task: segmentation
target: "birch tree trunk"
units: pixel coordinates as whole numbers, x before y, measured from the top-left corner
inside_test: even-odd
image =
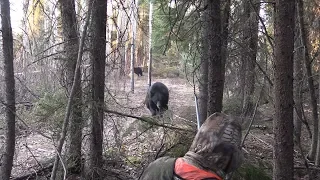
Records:
[[[153,12],[153,0],[150,0],[149,5],[149,38],[148,40],[149,44],[148,48],[149,46],[148,53],[148,85],[150,88],[151,84],[151,80],[152,64],[152,28]]]
[[[136,42],[135,44],[136,39],[136,35],[137,25],[136,18],[138,18],[137,13],[138,4],[138,0],[132,0],[131,7],[131,14],[130,18],[132,23],[132,31],[131,48],[131,92],[134,93],[134,69],[136,54]]]

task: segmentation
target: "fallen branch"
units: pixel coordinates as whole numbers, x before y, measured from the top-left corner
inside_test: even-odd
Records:
[[[101,171],[99,171],[103,176],[108,177],[115,177],[120,180],[129,180],[134,179],[129,175],[131,174],[129,174],[123,170],[116,169],[112,168],[109,168],[105,169],[101,169]]]
[[[147,123],[151,125],[153,125],[161,127],[170,129],[175,130],[183,131],[188,132],[193,132],[193,130],[191,129],[185,129],[173,126],[169,126],[164,124],[161,124],[156,122],[157,120],[153,118],[149,117],[141,117],[132,115],[119,112],[107,109],[104,109],[105,112],[115,114],[121,116],[133,118],[140,120]]]
[[[50,165],[50,166],[43,168],[35,172],[19,177],[15,178],[12,179],[15,180],[24,180],[35,179],[40,176],[44,176],[51,171],[51,170],[53,166],[53,164]]]
[[[30,149],[27,144],[24,144],[24,145],[26,148],[30,153],[32,157],[37,163],[41,168],[43,168],[42,164],[38,161],[34,154]]]
[[[252,137],[258,140],[267,146],[267,148],[273,149],[273,146],[270,144],[259,138],[251,133],[249,133]]]
[[[311,129],[306,119],[303,108],[302,111],[302,117],[298,116],[297,116],[300,121],[305,125],[310,139],[312,139],[312,134]],[[298,112],[297,108],[295,105],[294,107],[294,111],[295,110],[297,114]]]
[[[320,168],[318,167],[309,167],[307,168],[311,170],[315,170],[320,171]],[[294,169],[307,169],[305,166],[295,166]]]
[[[255,106],[254,112],[252,116],[251,120],[245,135],[242,141],[241,146],[242,148],[244,145],[245,140],[249,133],[253,124],[257,110],[258,106],[259,103],[263,93],[263,87],[260,92],[260,94]]]
[[[191,123],[195,125],[196,125],[198,124],[190,120],[179,116],[174,114],[175,117],[183,120],[189,123]]]
[[[52,169],[53,165],[54,158],[49,160],[45,162],[40,163],[42,164],[46,164],[47,165],[42,165],[40,166],[41,168],[37,170],[34,171],[34,172],[21,176],[17,177],[13,177],[12,180],[23,180],[36,179],[40,179],[42,178],[38,178],[36,177],[42,176],[43,176],[43,177],[48,175]]]

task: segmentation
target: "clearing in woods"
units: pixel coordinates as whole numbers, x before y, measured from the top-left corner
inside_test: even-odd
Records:
[[[157,133],[166,134],[160,130],[154,130],[149,134],[143,137],[143,133],[132,129],[138,120],[127,118],[117,116],[113,114],[106,114],[105,119],[104,144],[105,154],[116,157],[117,152],[121,154],[126,154],[125,161],[131,163],[138,160],[134,156],[144,157],[148,153],[154,155],[160,149],[159,142],[163,141],[163,135],[157,138]],[[44,137],[36,132],[29,129],[18,132],[16,147],[16,153],[14,158],[13,177],[17,177],[35,172],[36,170],[47,165],[39,165],[44,162],[50,162],[55,153],[54,144],[52,140]],[[272,169],[272,147],[273,142],[272,123],[273,108],[268,104],[258,108],[258,113],[254,124],[261,125],[262,128],[254,127],[250,132],[246,140],[244,148],[245,156],[246,161],[256,165],[260,164],[270,173]],[[116,83],[106,83],[106,108],[119,112],[136,116],[150,116],[150,113],[143,103],[145,98],[148,87],[147,82],[147,75],[137,78],[135,76],[135,89],[134,94],[130,93],[130,79],[119,81]],[[173,124],[186,124],[194,130],[196,127],[196,121],[194,97],[194,88],[188,81],[180,78],[168,78],[166,79],[154,79],[153,82],[159,81],[165,84],[169,89],[170,96],[169,103],[169,115],[172,119]],[[304,166],[299,153],[295,150],[295,161],[298,166]],[[301,141],[305,143],[303,146],[306,153],[308,143],[311,140],[304,136]],[[4,137],[0,128],[0,144],[4,143]],[[137,176],[139,172],[134,173],[128,172],[129,176]],[[153,159],[149,159],[143,162],[144,166]],[[84,139],[84,147],[88,141]],[[38,127],[35,125],[29,125],[32,127]],[[134,171],[132,168],[127,171]],[[122,156],[118,159],[124,159]]]

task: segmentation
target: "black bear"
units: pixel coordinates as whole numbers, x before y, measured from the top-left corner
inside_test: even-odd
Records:
[[[141,67],[134,67],[134,73],[138,75],[139,76],[143,76],[143,72]]]
[[[153,116],[157,115],[161,115],[162,113],[168,109],[169,93],[167,86],[160,82],[155,82],[157,83],[152,84],[148,91],[146,98],[145,103],[147,107],[150,111],[152,115]]]

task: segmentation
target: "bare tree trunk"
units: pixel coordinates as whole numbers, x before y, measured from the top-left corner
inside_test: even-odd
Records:
[[[4,62],[5,94],[5,115],[6,127],[4,151],[0,159],[0,180],[9,180],[10,178],[13,163],[13,159],[15,148],[15,114],[16,110],[15,105],[15,81],[14,77],[13,56],[13,40],[11,24],[10,9],[10,5],[9,0],[1,0],[1,13],[2,35],[2,39],[3,41],[2,46]]]
[[[220,0],[207,0],[208,7],[206,11],[208,14],[208,26],[205,27],[209,28],[208,39],[208,97],[208,108],[207,113],[210,115],[216,112],[221,112],[222,110],[223,91],[224,85],[224,72],[222,72],[224,68],[222,68],[221,49],[222,42],[221,41],[221,23],[220,4]]]
[[[303,69],[302,65],[303,55],[303,50],[301,47],[301,42],[299,26],[296,19],[296,33],[295,38],[296,36],[295,43],[294,66],[294,102],[295,106],[294,121],[294,138],[296,143],[298,144],[300,143],[301,135],[302,124],[303,114],[303,102],[302,97],[303,77]]]
[[[199,120],[200,126],[203,124],[207,117],[207,113],[208,109],[207,110],[208,104],[208,58],[203,55],[207,53],[205,52],[204,51],[208,48],[203,47],[203,53],[200,68],[200,73],[199,92]]]
[[[241,107],[243,107],[244,103],[245,93],[246,75],[246,73],[247,69],[246,70],[247,64],[247,60],[241,58],[240,66],[239,81],[239,95],[241,103]]]
[[[66,137],[67,132],[67,128],[69,124],[69,119],[71,112],[73,99],[76,92],[77,83],[75,82],[81,81],[76,78],[80,78],[80,71],[79,71],[83,53],[83,48],[85,40],[85,38],[87,34],[87,28],[88,26],[91,13],[91,7],[89,4],[88,10],[88,14],[87,19],[85,23],[81,37],[80,43],[78,49],[76,65],[74,73],[74,78],[70,92],[70,97],[69,95],[68,103],[66,109],[65,116],[62,127],[60,138],[56,149],[57,153],[52,170],[50,180],[55,180],[59,163],[61,151]],[[64,174],[64,180],[66,177],[66,171]]]
[[[295,21],[296,24],[295,29],[295,42],[294,47],[295,45],[294,62],[294,113],[294,143],[297,148],[298,146],[299,152],[300,150],[301,159],[304,160],[305,165],[308,169],[308,161],[303,150],[301,143],[302,127],[302,123],[306,123],[305,124],[310,136],[312,134],[307,122],[303,122],[304,120],[303,100],[303,96],[302,89],[304,84],[303,79],[303,67],[302,62],[304,55],[304,51],[302,47],[300,29],[298,16],[296,16]],[[296,14],[298,9],[297,7],[296,12]]]
[[[121,10],[119,12],[118,24],[119,26],[118,37],[117,35],[118,41],[119,50],[120,62],[120,76],[124,76],[126,75],[125,71],[126,61],[126,50],[127,32],[127,15],[125,11]]]
[[[307,33],[305,28],[304,17],[304,8],[303,1],[301,0],[297,0],[298,8],[298,16],[299,20],[300,30],[302,45],[304,48],[304,57],[307,74],[308,81],[308,85],[310,96],[310,102],[312,110],[313,124],[314,125],[312,139],[312,143],[311,148],[309,152],[308,157],[310,160],[315,160],[316,165],[319,165],[320,161],[320,141],[319,143],[320,138],[318,136],[319,134],[318,129],[319,121],[317,109],[317,100],[314,87],[314,83],[312,73],[311,61],[310,59],[309,52],[307,44],[308,40],[307,39]]]
[[[246,80],[247,71],[248,57],[248,50],[250,34],[249,28],[250,8],[250,4],[248,0],[244,1],[241,2],[243,3],[242,6],[243,10],[242,17],[240,17],[240,19],[242,24],[241,28],[242,26],[241,33],[242,31],[241,38],[241,42],[242,46],[240,47],[241,49],[241,58],[239,83],[240,87],[239,88],[239,94],[241,102],[241,107],[245,106],[244,105],[245,95],[245,89],[247,81]]]
[[[295,63],[294,69],[295,67],[294,90],[294,95],[295,113],[296,111],[294,118],[294,129],[295,141],[298,143],[300,143],[301,134],[302,124],[303,114],[302,95],[301,91],[302,85],[302,77],[303,75],[302,70],[302,66],[300,57],[302,56],[298,55],[294,61]]]
[[[208,106],[208,75],[209,71],[208,67],[209,63],[209,40],[210,34],[212,30],[210,28],[212,24],[211,24],[209,11],[206,11],[202,17],[202,22],[203,22],[202,26],[203,30],[202,45],[202,51],[200,69],[199,95],[199,107],[200,125],[206,120],[207,116],[207,112],[209,111]],[[229,0],[223,4],[224,8],[222,17],[221,32],[222,37],[221,42],[222,47],[220,51],[221,53],[221,77],[220,81],[224,83],[225,77],[225,65],[227,57],[228,32],[229,19],[230,11],[230,0]],[[222,109],[222,98],[221,100],[221,111]],[[206,7],[206,4],[202,5]],[[222,87],[222,91],[223,93],[223,85]]]
[[[92,3],[92,14],[90,32],[91,36],[90,41],[90,57],[92,64],[92,95],[91,118],[91,126],[90,149],[88,163],[87,179],[101,179],[97,170],[101,168],[103,164],[103,159],[102,155],[103,151],[102,147],[103,139],[103,131],[104,109],[104,98],[105,78],[105,74],[106,42],[106,17],[107,1],[103,0],[90,0],[90,3]]]
[[[70,95],[70,93],[74,79],[74,74],[75,74],[78,52],[79,45],[76,14],[75,7],[75,0],[59,0],[60,6],[62,23],[63,37],[65,42],[64,46],[66,69],[67,87]],[[81,170],[81,154],[82,132],[82,100],[81,79],[80,68],[78,68],[78,72],[76,73],[78,76],[76,79],[75,86],[76,92],[75,92],[71,110],[71,118],[69,127],[70,129],[69,133],[70,139],[70,143],[68,147],[67,164],[68,170],[73,174],[79,174]]]
[[[245,73],[246,73],[246,81],[244,91],[243,111],[243,115],[246,117],[251,116],[253,112],[254,102],[253,104],[253,99],[255,87],[255,70],[257,51],[258,35],[259,13],[260,9],[260,5],[259,1],[256,0],[252,2],[251,6],[250,1],[246,1],[244,2],[249,4],[244,7],[249,8],[249,10],[245,10],[246,13],[245,17],[248,17],[247,22],[247,26],[246,30],[248,34],[248,39],[244,39],[244,41],[249,45],[244,47],[247,50],[243,51],[245,52],[243,60],[247,61]]]
[[[198,97],[199,105],[199,119],[200,127],[206,119],[207,118],[207,114],[208,108],[207,110],[208,104],[208,44],[209,22],[209,12],[205,11],[203,15],[201,16],[202,22],[202,38],[201,42],[202,48],[201,46],[202,52],[201,57],[199,86],[199,99]],[[205,1],[202,6],[205,7],[206,5],[206,1]]]
[[[132,22],[132,32],[131,49],[131,92],[134,93],[134,70],[136,55],[136,36],[137,24],[136,19],[137,17],[135,16],[137,12],[137,1],[139,0],[132,0],[131,5],[131,14],[130,18]]]
[[[273,171],[273,180],[282,180],[293,179],[294,166],[293,157],[293,146],[294,148],[293,139],[293,60],[294,40],[295,0],[277,0],[275,8],[275,23],[274,27],[275,37],[275,74],[275,118],[273,127],[274,131],[274,155],[273,160],[274,164]]]
[[[231,0],[227,0],[227,1],[223,3],[222,23],[222,40],[221,38],[222,44],[221,54],[222,68],[222,72],[225,72],[225,66],[228,55],[228,45],[229,27],[228,29],[229,24],[230,10]],[[225,82],[225,73],[223,73],[223,82]]]
[[[307,45],[307,35],[305,30],[303,10],[303,1],[299,0],[298,1],[298,14],[300,30],[302,45],[304,48],[304,58],[308,81],[308,85],[310,98],[310,102],[312,110],[313,126],[314,124],[312,139],[312,143],[311,148],[309,152],[308,157],[310,160],[315,160],[316,155],[317,151],[318,141],[318,124],[319,118],[318,120],[317,104],[317,100],[314,87],[314,83],[312,74],[311,63],[309,55],[309,51]]]

